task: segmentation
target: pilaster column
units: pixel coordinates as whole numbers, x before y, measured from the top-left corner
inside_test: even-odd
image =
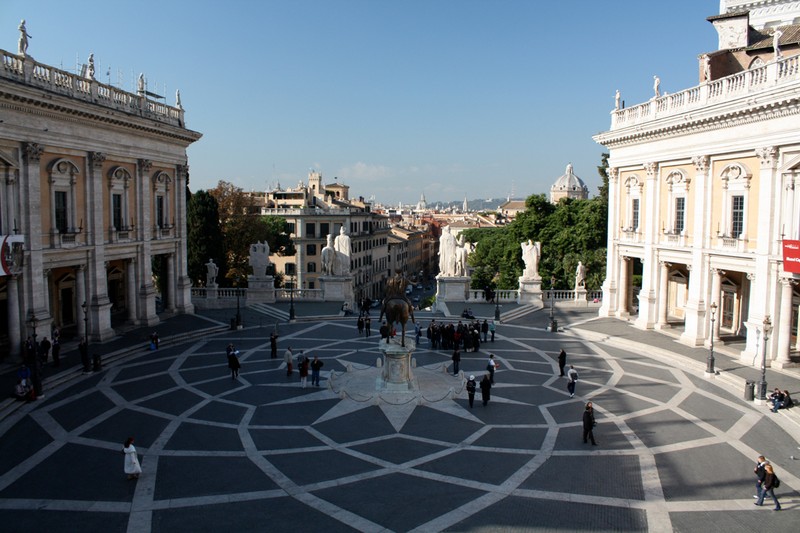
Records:
[[[36,143],[27,142],[22,144],[23,165],[20,191],[21,219],[21,231],[25,237],[25,242],[29,255],[26,259],[24,266],[23,283],[23,314],[26,318],[33,312],[39,320],[50,319],[47,310],[48,288],[44,283],[42,273],[44,269],[42,251],[42,225],[40,208],[42,200],[40,165],[44,147]]]
[[[668,320],[668,290],[670,263],[662,261],[661,263],[658,304],[658,325],[659,329],[665,329],[669,327]]]
[[[618,266],[619,260],[618,254],[619,230],[618,220],[619,216],[619,173],[618,168],[610,167],[607,170],[609,181],[608,219],[607,224],[608,243],[606,263],[606,277],[602,285],[603,295],[602,304],[598,312],[599,316],[614,316],[618,307],[616,301],[619,270]]]
[[[77,265],[75,269],[76,289],[74,306],[76,318],[84,312],[82,306],[85,302],[89,306],[89,299],[86,293],[86,278],[85,280],[86,270],[83,265]]]
[[[135,233],[139,245],[137,249],[137,263],[139,287],[137,307],[138,311],[138,319],[141,324],[150,326],[158,323],[159,319],[155,312],[155,289],[152,282],[152,273],[150,264],[151,252],[152,219],[151,214],[152,191],[150,174],[152,167],[152,162],[147,159],[139,159],[137,165],[138,176],[137,185],[137,198],[138,202],[137,209],[138,214],[137,227]]]
[[[175,277],[176,291],[173,303],[178,312],[188,314],[194,313],[194,307],[191,301],[191,292],[192,282],[188,275],[187,241],[186,224],[187,211],[185,191],[189,181],[189,165],[175,165],[175,189],[172,200],[174,207],[174,225],[172,229],[178,241],[175,247],[174,255],[175,263]]]
[[[105,245],[109,234],[103,222],[104,215],[109,212],[109,202],[104,202],[103,192],[108,187],[108,177],[103,175],[106,155],[100,152],[87,152],[88,178],[85,185],[86,197],[86,242],[89,248],[89,259],[86,265],[86,297],[89,329],[91,340],[100,342],[113,338],[116,334],[111,327],[110,310],[112,305],[108,296],[108,281],[105,254]]]
[[[7,304],[8,320],[7,320],[9,340],[10,345],[9,350],[12,360],[16,360],[20,358],[21,354],[21,333],[20,310],[20,304],[18,288],[18,275],[12,274],[7,277]]]
[[[793,286],[793,282],[790,278],[779,278],[781,289],[780,314],[778,327],[777,352],[775,359],[772,363],[775,368],[782,368],[792,363],[789,356],[791,341],[791,331]]]

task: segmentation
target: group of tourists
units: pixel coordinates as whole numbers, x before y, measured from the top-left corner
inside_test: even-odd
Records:
[[[494,321],[489,322],[485,318],[482,322],[475,320],[466,323],[461,321],[456,324],[452,323],[438,323],[433,319],[426,330],[426,335],[432,350],[451,350],[458,349],[464,352],[479,352],[481,342],[494,342],[496,327]]]

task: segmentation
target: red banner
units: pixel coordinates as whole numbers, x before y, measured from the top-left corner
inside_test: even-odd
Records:
[[[800,241],[796,240],[783,240],[783,268],[785,272],[796,273],[800,273]]]

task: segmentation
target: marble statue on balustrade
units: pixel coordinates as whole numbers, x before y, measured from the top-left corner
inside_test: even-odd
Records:
[[[336,252],[335,270],[335,274],[339,276],[346,276],[350,274],[351,252],[352,254],[351,240],[345,231],[344,227],[340,228],[340,233],[336,238],[334,244],[334,248]]]
[[[774,59],[777,60],[781,58],[782,54],[780,48],[780,39],[784,33],[780,29],[776,29],[773,35],[773,39]]]
[[[703,81],[707,83],[707,82],[711,81],[711,73],[710,56],[707,54],[703,54]]]
[[[88,63],[87,72],[87,78],[91,80],[95,80],[95,70],[94,57],[93,53],[90,53],[87,63]]]
[[[180,90],[176,90],[176,107],[180,109],[182,109],[181,97]]]
[[[257,280],[261,280],[267,277],[267,269],[270,264],[269,255],[270,251],[268,243],[266,242],[258,242],[251,245],[250,252],[249,263],[253,270],[253,277]]]
[[[654,98],[658,98],[661,96],[660,89],[660,78],[656,75],[653,76],[654,81],[653,86],[654,94]]]
[[[334,246],[333,235],[328,233],[326,246],[321,250],[322,270],[322,276],[335,276],[336,252]]]
[[[18,28],[20,33],[18,44],[18,54],[23,56],[27,55],[28,44],[28,39],[33,37],[27,33],[26,28],[26,22],[23,18]]]
[[[215,264],[213,258],[205,265],[207,269],[206,284],[207,287],[217,287],[216,280],[219,270],[218,265]]]
[[[440,275],[446,277],[454,276],[456,268],[456,253],[457,243],[455,238],[450,230],[449,226],[445,226],[442,230],[439,242],[439,267]]]
[[[619,90],[617,89],[615,93],[615,110],[620,110],[621,102],[621,95]]]
[[[455,253],[455,263],[453,275],[457,277],[466,277],[468,264],[467,261],[468,256],[471,251],[471,243],[465,241],[463,234],[458,237]]]
[[[537,241],[535,243],[530,239],[526,242],[521,243],[522,257],[525,267],[522,278],[527,279],[541,279],[538,272],[538,267],[541,254],[541,243]]]
[[[143,73],[140,73],[137,83],[137,90],[138,94],[143,95],[144,95],[145,91],[145,79]]]
[[[575,285],[575,289],[581,288],[585,288],[586,283],[585,282],[585,267],[580,260],[576,269]]]

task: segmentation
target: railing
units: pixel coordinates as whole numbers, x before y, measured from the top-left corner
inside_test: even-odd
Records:
[[[63,94],[78,99],[129,113],[135,113],[159,121],[179,126],[183,125],[184,112],[182,108],[169,106],[161,102],[152,101],[141,95],[130,93],[109,85],[37,62],[29,56],[20,56],[0,49],[3,67],[0,71],[0,77]]]
[[[627,108],[612,111],[611,131],[678,114],[694,109],[699,109],[711,104],[732,98],[749,95],[771,88],[800,80],[800,55],[782,58],[759,67],[722,78],[673,94],[664,96]]]
[[[499,290],[495,291],[495,299],[491,301],[487,300],[484,290],[469,289],[468,301],[473,302],[502,303],[517,302],[519,297],[519,290]]]
[[[718,248],[719,247],[725,250],[731,250],[739,252],[743,252],[745,250],[747,239],[742,237],[732,237],[721,235],[717,237]]]
[[[277,301],[281,301],[284,302],[293,300],[296,301],[324,301],[323,289],[297,289],[293,290],[287,289],[276,289],[275,293]]]
[[[620,232],[620,241],[630,243],[638,243],[642,241],[642,233],[635,230],[629,229],[622,229]]]

